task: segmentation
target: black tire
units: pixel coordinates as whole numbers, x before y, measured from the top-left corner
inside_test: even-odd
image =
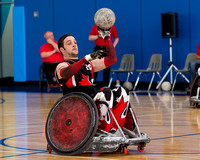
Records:
[[[80,92],[74,92],[76,93],[71,93],[64,96],[58,100],[49,113],[46,123],[46,128],[45,132],[47,141],[50,147],[56,152],[60,154],[69,155],[74,155],[85,151],[89,146],[96,132],[98,123],[98,113],[97,108],[93,99],[84,93]]]
[[[200,80],[200,76],[196,76],[196,77],[193,82],[191,88],[190,93],[190,97],[195,96],[196,96],[197,92],[197,89],[199,85]]]

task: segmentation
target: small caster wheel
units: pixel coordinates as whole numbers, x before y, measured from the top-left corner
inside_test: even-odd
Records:
[[[52,151],[52,149],[47,143],[47,149],[49,152],[50,155]]]
[[[127,147],[123,147],[123,154],[126,155],[127,155],[128,151],[127,152]]]
[[[145,148],[144,145],[140,144],[139,144],[137,148],[139,152],[143,152]]]
[[[127,145],[120,145],[120,152],[124,154],[125,155],[127,155],[128,151],[127,149]]]

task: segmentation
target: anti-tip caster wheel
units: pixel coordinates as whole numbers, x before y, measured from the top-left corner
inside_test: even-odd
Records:
[[[142,144],[139,144],[137,148],[137,149],[139,152],[143,152],[145,148],[146,147]]]
[[[123,154],[126,155],[127,155],[128,151],[127,152],[127,147],[123,147]]]
[[[47,149],[49,153],[50,155],[52,151],[52,149],[47,143]]]
[[[128,152],[127,147],[126,145],[120,145],[120,152],[124,154],[125,155],[127,155]]]

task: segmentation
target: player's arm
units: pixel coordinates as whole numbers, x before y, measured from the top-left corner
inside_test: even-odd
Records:
[[[95,72],[102,70],[108,67],[117,62],[117,58],[115,49],[114,48],[113,44],[110,38],[109,37],[105,37],[104,41],[105,41],[106,46],[107,56],[101,59],[96,59],[91,61],[92,65],[93,65],[94,71]]]
[[[105,52],[102,51],[104,50],[99,50],[85,56],[85,57],[78,61],[73,63],[74,64],[69,65],[67,62],[63,62],[58,65],[56,69],[57,74],[59,79],[68,79],[70,78],[78,72],[86,62],[91,61],[94,59],[98,58],[102,58],[105,57]]]
[[[87,62],[86,58],[83,58],[77,62],[74,63],[70,65],[66,62],[63,62],[57,65],[56,71],[59,79],[68,79],[70,78],[77,73],[86,62]]]
[[[67,68],[69,66],[68,63],[62,62],[63,63],[59,63],[56,68],[56,72],[58,77],[58,79],[63,79],[61,71],[62,70],[65,68]]]

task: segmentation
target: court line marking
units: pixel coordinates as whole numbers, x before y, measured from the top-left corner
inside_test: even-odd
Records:
[[[3,98],[0,98],[0,104],[3,104],[5,101]]]
[[[24,154],[20,154],[7,156],[0,157],[1,158],[5,158],[14,157],[28,155],[37,154],[47,152],[49,151],[40,150],[25,148],[19,147],[7,145],[5,142],[6,140],[17,137],[28,135],[42,133],[44,132],[34,132],[36,133],[32,133],[17,135],[5,138],[0,140],[0,145],[4,145],[3,146],[12,148],[31,151],[36,151],[38,152]]]
[[[13,155],[0,157],[1,158],[5,158],[14,157],[23,156],[37,154],[46,152],[48,151],[40,151],[42,152],[37,152],[24,154]]]
[[[45,132],[34,132],[36,133],[31,133],[18,135],[5,138],[0,140],[0,145],[4,145],[2,146],[18,149],[32,151],[37,151],[33,153],[20,154],[7,156],[0,157],[1,158],[5,158],[21,156],[30,155],[43,153],[47,153],[49,151],[43,150],[32,149],[19,147],[8,145],[6,144],[5,141],[12,138],[23,136],[34,134],[40,134]],[[80,158],[84,159],[82,158],[87,158],[88,160],[88,157],[76,156],[76,158]],[[106,159],[108,158],[103,158],[93,157],[93,159]],[[66,157],[66,156],[58,155],[55,156],[61,156],[59,157],[63,156],[61,157]],[[67,156],[68,157],[75,157],[73,156]],[[116,160],[114,159],[108,159],[111,160]],[[20,153],[19,151],[18,153]]]
[[[22,136],[29,135],[44,133],[45,132],[34,132],[36,133],[32,133],[17,135],[5,138],[0,140],[0,145],[4,145],[3,146],[12,148],[24,150],[31,151],[37,151],[33,153],[22,154],[6,156],[0,157],[1,158],[5,158],[19,156],[29,155],[42,153],[46,153],[49,152],[45,150],[41,150],[26,148],[19,147],[8,145],[4,142],[9,139]],[[157,138],[151,139],[151,141],[155,140],[159,140],[172,138],[176,138],[190,136],[200,135],[200,133],[193,133],[195,134],[190,134],[175,136],[171,136],[167,137]],[[141,154],[148,155],[171,155],[180,154],[178,155],[185,154],[200,154],[200,153],[196,152],[198,153],[143,153]],[[140,154],[142,153],[137,153],[136,150],[129,150],[127,151],[134,152],[136,153],[134,154]],[[96,158],[99,159],[103,159],[101,158]],[[85,158],[87,158],[86,156]]]
[[[27,148],[19,147],[8,145],[5,143],[6,140],[17,137],[21,137],[22,136],[35,134],[44,133],[42,132],[36,132],[34,133],[30,133],[18,135],[13,136],[5,138],[0,140],[0,145],[4,145],[3,146],[17,149],[25,150],[36,151],[41,151],[39,152],[43,151],[44,153],[44,150],[31,149]]]
[[[182,137],[191,136],[200,135],[200,133],[195,133],[193,134],[189,134],[176,136],[172,136],[159,138],[150,139],[153,140],[159,140],[163,139],[176,138]]]
[[[171,127],[172,125],[168,124],[170,125],[140,125],[140,127]],[[189,125],[173,125],[175,127],[181,127],[185,126],[185,127],[198,126],[197,124],[195,125],[191,125],[187,124]]]
[[[142,154],[143,155],[191,155],[189,154],[193,155],[197,155],[200,154],[200,152],[198,153],[199,152],[195,153],[189,153],[191,152],[185,153],[146,153],[144,152],[140,153],[142,152],[138,153],[134,150],[127,149],[129,150],[127,151],[138,155]]]

